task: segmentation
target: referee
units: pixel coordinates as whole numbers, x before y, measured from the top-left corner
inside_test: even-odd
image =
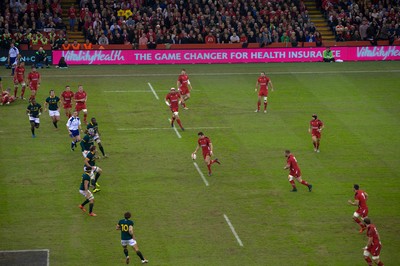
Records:
[[[14,72],[16,65],[16,60],[19,53],[19,51],[17,47],[15,47],[14,42],[11,42],[8,57],[8,66],[12,68],[11,76],[14,76]]]

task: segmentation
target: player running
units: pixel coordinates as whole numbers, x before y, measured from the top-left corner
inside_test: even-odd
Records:
[[[25,99],[24,96],[26,86],[25,79],[25,63],[22,61],[21,63],[20,61],[15,69],[14,78],[14,97],[17,98],[17,94],[19,86],[20,84],[21,86],[21,93],[20,97],[21,99]]]
[[[97,143],[102,154],[104,158],[106,158],[108,157],[104,150],[103,146],[101,142],[99,129],[98,128],[98,124],[96,120],[97,119],[93,117],[92,119],[91,117],[91,121],[87,126],[87,128],[88,130],[92,128],[94,131],[94,135],[93,140]]]
[[[44,104],[45,108],[43,109],[46,111],[48,107],[49,113],[50,118],[51,116],[52,122],[53,124],[56,129],[58,128],[57,124],[60,119],[60,114],[59,110],[60,106],[60,99],[57,95],[56,97],[54,90],[50,90],[50,95],[46,100]]]
[[[272,82],[269,77],[266,76],[265,72],[261,72],[260,76],[257,81],[256,84],[255,91],[257,92],[259,88],[258,97],[257,108],[255,112],[259,112],[260,110],[261,102],[263,96],[264,98],[264,113],[267,113],[267,109],[268,101],[267,103],[268,97],[268,88],[271,88],[271,91],[274,91]]]
[[[359,233],[360,232],[361,233],[366,230],[366,226],[362,222],[368,215],[368,208],[367,204],[368,194],[364,191],[359,189],[359,185],[358,184],[354,184],[353,188],[355,193],[354,197],[354,201],[350,200],[348,200],[348,204],[352,205],[353,206],[358,206],[357,210],[355,211],[353,215],[353,219],[360,227]]]
[[[93,212],[94,202],[94,198],[93,194],[89,191],[90,185],[90,175],[89,175],[92,170],[91,167],[87,167],[84,171],[86,172],[82,175],[82,181],[79,190],[80,194],[81,194],[86,198],[84,202],[78,206],[83,212],[87,212],[84,206],[89,203],[89,216],[98,216]]]
[[[28,114],[31,127],[32,137],[33,138],[35,138],[36,137],[35,132],[35,128],[39,128],[40,124],[40,121],[39,116],[41,115],[42,109],[41,105],[37,103],[35,99],[32,99],[30,103],[27,108],[26,113]]]
[[[202,133],[204,132],[199,132],[198,135],[199,136],[198,140],[198,144],[193,154],[196,154],[199,148],[201,147],[204,160],[207,166],[209,176],[213,175],[212,174],[211,166],[214,162],[220,164],[220,162],[217,158],[213,160],[211,158],[213,154],[213,146],[211,140]]]
[[[80,111],[83,111],[84,115],[84,123],[87,124],[87,109],[86,105],[87,97],[87,93],[83,90],[83,86],[81,85],[78,86],[78,91],[75,93],[74,98],[76,105],[74,110],[78,112],[78,116]]]
[[[85,159],[84,160],[84,169],[88,167],[91,167],[92,171],[91,172],[90,179],[91,177],[91,185],[95,188],[92,193],[96,193],[100,191],[100,186],[98,182],[97,182],[102,172],[102,170],[100,167],[96,166],[95,167],[96,153],[96,146],[92,145],[90,148],[90,152],[87,154]]]
[[[302,180],[300,168],[299,167],[297,161],[295,157],[290,151],[291,150],[286,150],[285,152],[285,156],[287,159],[287,163],[285,167],[284,166],[284,170],[289,169],[290,171],[288,178],[289,181],[292,186],[292,188],[291,192],[297,192],[297,188],[294,179],[295,179],[302,184],[308,187],[310,193],[312,190],[312,185],[307,182],[304,180]]]
[[[172,114],[171,123],[171,127],[174,127],[174,121],[176,120],[183,132],[184,130],[181,121],[179,117],[179,102],[182,101],[182,96],[177,92],[175,88],[171,88],[169,93],[166,95],[165,99],[165,103],[170,107]]]
[[[90,148],[94,145],[94,134],[95,136],[94,130],[95,129],[91,128],[87,130],[87,133],[83,138],[80,143],[81,148],[83,157],[86,158],[87,154],[90,152]]]
[[[186,111],[188,108],[186,105],[186,101],[189,100],[190,96],[190,92],[192,89],[192,87],[185,69],[182,69],[181,73],[178,78],[177,83],[177,87],[182,97],[181,105]]]
[[[370,266],[374,265],[373,264],[372,260],[374,261],[376,265],[380,266],[384,266],[383,262],[380,259],[380,253],[382,245],[381,243],[379,234],[376,227],[371,221],[369,218],[365,218],[364,223],[366,224],[368,241],[367,244],[364,249],[364,258],[368,264]]]
[[[314,114],[312,115],[313,119],[310,121],[309,128],[309,134],[310,132],[312,136],[312,140],[315,152],[320,152],[319,147],[320,146],[321,132],[323,130],[324,126],[323,122],[320,120],[318,118],[316,114]]]
[[[72,106],[72,101],[74,98],[74,94],[71,90],[69,85],[67,85],[61,95],[61,101],[63,105],[64,110],[67,117],[70,118],[72,114],[71,112]]]
[[[29,100],[35,98],[41,82],[41,78],[40,73],[39,73],[34,65],[32,65],[31,70],[31,71],[28,75],[28,85],[30,89],[31,93]]]
[[[124,215],[124,219],[121,219],[116,226],[116,230],[120,230],[121,232],[121,243],[126,259],[126,264],[129,264],[130,260],[129,254],[128,252],[127,245],[130,245],[135,251],[141,260],[142,264],[148,263],[148,260],[144,258],[144,257],[139,248],[135,238],[133,229],[134,223],[130,218],[131,218],[131,213],[127,211]]]

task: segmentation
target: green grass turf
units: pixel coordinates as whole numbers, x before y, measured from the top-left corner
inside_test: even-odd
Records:
[[[400,108],[400,62],[356,62],[339,64],[306,63],[288,64],[185,65],[194,89],[186,111],[179,111],[186,130],[180,140],[168,124],[170,113],[163,100],[170,87],[176,86],[176,80],[182,66],[78,66],[66,70],[48,69],[40,70],[43,76],[38,98],[42,103],[51,88],[59,94],[68,83],[75,92],[78,84],[83,84],[88,94],[89,117],[95,116],[98,120],[104,146],[109,157],[96,163],[104,170],[100,180],[102,191],[95,195],[95,218],[83,215],[76,206],[84,200],[78,192],[82,172],[83,158],[79,151],[71,152],[63,114],[59,132],[55,131],[47,114],[42,114],[36,140],[32,139],[25,110],[28,103],[21,101],[0,108],[0,250],[49,248],[51,265],[123,265],[124,259],[115,225],[127,210],[132,211],[139,248],[153,265],[364,265],[362,250],[367,240],[365,235],[358,234],[358,226],[351,220],[354,209],[346,203],[353,196],[352,185],[356,182],[369,193],[370,218],[377,225],[383,244],[381,259],[387,265],[400,265],[399,179],[398,164]],[[206,177],[210,185],[206,187],[189,156],[196,146],[197,134],[201,129],[213,141],[215,154],[223,164],[213,166],[214,176]],[[315,186],[310,194],[304,186],[298,185],[299,193],[289,193],[284,154],[284,149],[291,149],[298,159],[304,178]],[[261,70],[267,71],[277,89],[269,96],[269,114],[254,113],[257,97],[253,87]],[[317,113],[325,123],[320,154],[314,153],[307,129],[312,113]],[[243,243],[243,248],[239,245],[224,219],[224,213],[228,216]],[[197,161],[203,173],[207,173],[199,152]],[[139,265],[139,259],[130,251],[133,265]],[[151,93],[148,82],[153,86],[160,100]],[[5,87],[11,85],[11,78],[2,80]],[[3,77],[10,74],[2,70]]]

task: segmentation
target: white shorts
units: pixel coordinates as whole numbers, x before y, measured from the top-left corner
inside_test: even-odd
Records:
[[[60,114],[58,110],[55,111],[49,110],[49,116],[51,117],[56,116],[60,116]]]
[[[93,200],[94,198],[93,194],[89,191],[88,190],[89,196],[88,198],[87,198],[84,190],[79,190],[80,194],[84,196],[86,198],[90,200]]]
[[[33,123],[39,124],[40,123],[40,119],[38,118],[33,117],[29,116],[29,121],[31,122],[35,122]]]
[[[93,136],[93,140],[97,143],[100,143],[101,142],[100,137],[97,133],[96,133],[94,137]]]
[[[91,177],[92,175],[95,176],[92,174],[99,172],[97,171],[102,171],[100,170],[102,169],[96,166],[92,166]],[[86,171],[86,166],[84,166],[83,170]]]
[[[177,112],[173,112],[174,116],[178,116],[180,114]]]
[[[133,246],[137,244],[135,240],[133,239],[129,239],[131,240],[121,240],[121,245],[124,246],[128,246],[126,245]]]
[[[86,157],[89,152],[89,150],[86,150],[82,152],[83,157],[86,158]]]
[[[364,256],[367,257],[371,256],[372,259],[374,260],[378,260],[380,258],[379,254],[378,256],[372,256],[371,255],[371,253],[367,250],[365,249],[363,253]]]

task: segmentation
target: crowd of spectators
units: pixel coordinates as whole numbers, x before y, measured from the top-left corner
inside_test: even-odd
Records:
[[[375,0],[317,0],[317,6],[319,6],[324,14],[338,42],[349,41],[369,40],[372,44],[376,45],[378,40],[388,40],[391,45],[396,39],[400,39],[400,14],[399,1],[387,0],[383,0],[379,1]]]
[[[241,43],[245,48],[248,43],[257,43],[261,48],[273,43],[284,43],[288,46],[296,47],[305,42],[312,42],[321,47],[323,38],[310,19],[306,6],[302,0],[193,0],[189,1],[175,0],[79,0],[68,8],[68,17],[69,25],[63,25],[61,0],[9,0],[1,4],[0,25],[0,45],[6,49],[13,38],[17,45],[21,43],[32,44],[51,44],[54,49],[61,49],[66,40],[65,31],[66,27],[80,31],[84,34],[87,43],[103,45],[112,44],[129,44],[135,47],[146,45],[150,48],[154,48],[159,44],[197,44],[220,43]],[[326,17],[338,41],[363,40],[375,41],[379,39],[392,41],[400,36],[399,17],[399,7],[394,0],[346,0],[316,0],[316,4]]]
[[[61,38],[65,38],[65,26],[62,20],[62,15],[61,0],[9,0],[7,1],[1,1],[0,6],[1,13],[0,16],[0,47],[6,49],[10,48],[10,43],[14,42],[16,46],[23,44],[33,45],[38,44],[47,45],[45,44],[50,44],[57,48],[57,40]]]
[[[315,36],[317,30],[310,19],[303,1],[275,0],[207,0],[185,1],[172,0],[164,1],[121,1],[113,2],[105,0],[93,1],[81,0],[79,7],[80,12],[77,17],[79,30],[82,30],[88,40],[94,44],[120,44],[147,45],[152,48],[159,44],[176,44],[241,43],[245,45],[249,43],[258,43],[261,48],[275,42],[284,42],[288,45],[295,46],[302,42],[320,40],[321,36]],[[74,16],[69,20],[74,23]],[[70,8],[75,11],[75,6]]]

